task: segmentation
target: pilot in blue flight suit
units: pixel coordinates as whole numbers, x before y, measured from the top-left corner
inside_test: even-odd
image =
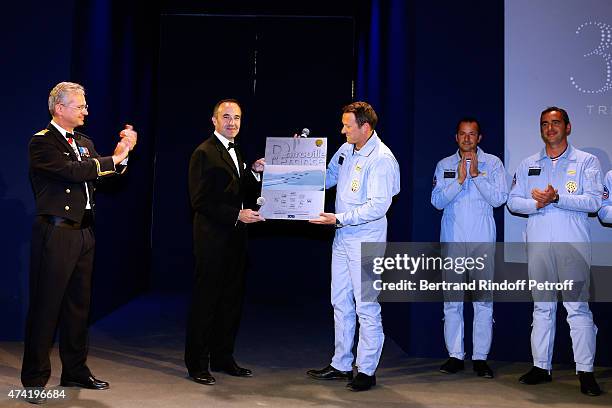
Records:
[[[528,269],[530,279],[561,281],[572,279],[588,293],[589,270],[591,255],[588,214],[599,211],[603,190],[599,160],[593,155],[577,149],[567,142],[567,138],[571,131],[571,125],[567,112],[559,107],[549,107],[541,113],[540,130],[545,146],[540,152],[525,159],[516,171],[508,203],[509,211],[528,215],[526,237],[528,248]],[[585,298],[565,299],[563,303],[567,311],[574,356],[582,393],[593,396],[602,393],[593,375],[597,328]],[[554,340],[556,325],[557,298],[542,301],[542,293],[534,294],[534,306],[531,342],[534,367],[519,379],[520,383],[532,385],[552,381],[551,373]]]
[[[602,207],[598,212],[598,216],[602,223],[612,224],[612,202],[609,192],[612,187],[612,170],[607,172],[604,181],[604,191],[602,197]]]
[[[384,339],[380,304],[365,295],[373,290],[365,281],[362,288],[361,242],[385,242],[387,230],[386,214],[392,202],[392,197],[399,193],[400,187],[399,165],[391,151],[380,139],[374,130],[377,122],[377,116],[373,108],[365,102],[355,102],[343,108],[342,123],[342,133],[346,135],[347,140],[334,155],[329,163],[326,175],[326,188],[337,186],[335,213],[321,213],[319,218],[309,221],[316,224],[337,225],[334,242],[333,241],[331,299],[334,310],[335,332],[335,351],[330,365],[320,370],[310,370],[306,373],[312,378],[325,380],[334,379],[345,379],[350,381],[347,387],[355,392],[369,389],[376,384],[375,372],[381,355]],[[360,324],[356,363],[358,372],[354,379],[352,369],[354,357],[352,352],[357,316]]]
[[[457,123],[456,136],[458,151],[453,155],[442,159],[436,166],[431,202],[436,208],[443,211],[440,240],[444,243],[453,243],[446,246],[445,256],[476,256],[479,251],[489,256],[484,278],[492,279],[494,254],[494,244],[489,245],[480,243],[494,243],[496,239],[496,228],[493,216],[493,208],[503,205],[507,200],[508,192],[504,167],[500,159],[481,150],[477,145],[482,139],[479,122],[474,118],[463,118]],[[452,374],[464,369],[464,339],[463,296],[459,299],[450,299],[445,293],[444,312],[444,335],[449,358],[440,368],[441,372]],[[473,330],[473,368],[477,375],[486,378],[493,378],[493,372],[486,362],[492,341],[493,303],[488,298],[478,297],[473,300],[474,313]],[[473,274],[469,279],[476,279]]]

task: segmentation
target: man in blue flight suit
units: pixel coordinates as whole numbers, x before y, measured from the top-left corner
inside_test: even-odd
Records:
[[[612,187],[612,169],[606,173],[603,187],[604,189],[602,197],[602,207],[598,212],[598,216],[602,223],[608,224],[612,224],[612,201],[610,198],[609,192]]]
[[[326,175],[326,188],[337,186],[335,213],[321,213],[320,217],[309,221],[316,224],[333,225],[337,227],[333,244],[332,265],[331,300],[334,309],[335,331],[335,351],[330,365],[320,370],[310,370],[306,373],[312,378],[324,380],[335,379],[352,380],[346,387],[354,391],[368,390],[376,384],[375,372],[381,355],[384,339],[380,304],[365,294],[373,290],[362,279],[361,242],[385,242],[387,229],[386,213],[391,205],[392,197],[399,193],[400,187],[399,165],[391,151],[380,139],[374,130],[377,123],[377,116],[373,108],[365,102],[355,102],[343,108],[342,131],[347,140],[334,155],[329,163]],[[352,351],[356,324],[356,314],[359,319],[360,327],[356,363],[358,372],[353,380],[352,366],[354,358]]]
[[[527,215],[528,270],[530,279],[534,278],[561,281],[570,278],[587,289],[590,260],[590,234],[587,215],[600,209],[603,190],[599,160],[595,156],[577,149],[567,142],[567,138],[571,131],[571,125],[567,112],[559,107],[549,107],[540,114],[540,130],[545,146],[540,152],[525,159],[516,171],[508,203],[510,211]],[[594,377],[593,372],[597,330],[588,303],[582,299],[564,299],[563,304],[567,311],[574,356],[582,393],[593,396],[599,395],[601,391]],[[534,306],[531,342],[534,367],[519,379],[520,383],[532,385],[551,381],[552,358],[556,323],[556,297],[550,301],[540,301],[543,295],[534,293]],[[566,259],[568,250],[578,254],[573,256],[569,263]]]
[[[453,155],[442,159],[436,166],[431,202],[438,210],[444,210],[441,223],[440,242],[453,244],[445,245],[447,255],[460,256],[475,256],[479,253],[488,254],[487,265],[483,278],[492,278],[494,254],[494,244],[483,244],[496,242],[496,228],[493,216],[493,208],[503,205],[507,200],[508,192],[503,163],[495,156],[484,152],[478,145],[482,138],[479,122],[474,118],[467,117],[460,120],[456,128],[456,139],[459,150]],[[463,297],[461,292],[459,299],[449,299],[455,295],[445,294],[444,311],[444,335],[449,358],[440,368],[442,373],[453,374],[464,369],[464,340]],[[473,369],[479,377],[493,378],[493,372],[486,362],[492,341],[493,304],[488,297],[481,295],[473,299],[474,316],[473,327]],[[468,277],[474,280],[475,274]]]

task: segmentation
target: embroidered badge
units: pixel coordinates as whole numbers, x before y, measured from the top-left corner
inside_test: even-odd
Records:
[[[528,170],[528,176],[539,176],[541,173],[541,168],[537,167],[530,167]]]
[[[565,186],[568,193],[573,193],[577,191],[578,186],[576,182],[572,180],[571,180],[567,182]]]
[[[351,182],[351,191],[353,192],[357,192],[359,190],[360,186],[360,184],[358,180],[357,179],[353,179]]]
[[[79,153],[81,157],[89,158],[90,157],[90,153],[87,147],[79,146],[78,149],[79,149]]]

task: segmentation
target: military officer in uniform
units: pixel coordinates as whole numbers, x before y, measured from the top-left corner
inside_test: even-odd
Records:
[[[504,167],[500,159],[493,155],[485,153],[478,145],[482,138],[479,122],[474,118],[467,117],[460,120],[456,128],[456,140],[459,150],[453,155],[442,159],[436,166],[431,202],[436,208],[443,211],[440,241],[447,244],[443,247],[449,256],[478,256],[487,255],[487,266],[480,278],[492,279],[496,228],[493,216],[493,208],[503,205],[507,200],[508,192]],[[441,372],[452,374],[464,369],[464,344],[463,293],[448,294],[444,305],[444,335],[449,358],[440,368]],[[478,294],[473,300],[474,315],[473,328],[473,369],[480,377],[493,378],[493,372],[486,362],[492,340],[493,302],[484,294]],[[456,273],[452,270],[448,279],[460,279],[465,276],[451,276]],[[472,271],[469,279],[475,279],[477,271]]]
[[[77,83],[61,82],[50,91],[48,106],[52,119],[47,128],[35,134],[29,144],[29,159],[31,180],[36,202],[36,216],[33,226],[31,252],[29,306],[26,325],[25,344],[21,380],[25,387],[44,388],[51,374],[49,355],[57,324],[59,328],[59,350],[62,363],[61,385],[105,390],[110,384],[94,377],[86,364],[88,344],[88,321],[92,272],[94,255],[94,183],[98,180],[124,171],[128,154],[136,143],[137,134],[129,124],[120,134],[121,138],[111,156],[102,157],[96,152],[92,140],[74,129],[84,124],[88,111],[84,88]],[[42,403],[45,398],[38,398],[29,402]]]
[[[528,270],[530,279],[541,281],[560,281],[571,279],[588,294],[589,269],[591,254],[588,214],[600,210],[603,191],[600,166],[597,157],[576,148],[567,141],[572,129],[567,111],[558,107],[549,107],[542,112],[540,118],[540,133],[545,146],[541,151],[523,160],[516,171],[507,206],[512,212],[528,215],[526,236],[528,248]],[[582,393],[593,396],[601,394],[593,373],[597,331],[589,305],[581,296],[571,296],[562,303],[566,310],[572,340],[574,359]],[[519,379],[520,383],[532,385],[551,381],[552,358],[556,324],[556,292],[549,298],[542,292],[534,292],[534,305],[531,344],[533,359],[533,368]]]
[[[310,370],[306,373],[314,379],[349,379],[348,388],[354,391],[367,390],[376,384],[375,372],[378,364],[384,340],[380,306],[377,301],[364,297],[367,288],[362,286],[361,261],[361,242],[385,242],[387,229],[386,213],[390,206],[393,198],[400,191],[400,179],[399,166],[392,152],[381,140],[375,131],[377,116],[373,108],[366,102],[355,102],[343,108],[342,123],[342,133],[346,135],[347,140],[334,155],[329,163],[326,175],[326,188],[337,187],[335,213],[321,213],[319,218],[309,221],[316,224],[333,225],[337,227],[333,244],[332,263],[331,301],[334,310],[335,332],[335,351],[330,365],[320,370]],[[354,358],[352,350],[357,317],[359,318],[360,327],[356,362],[358,373],[353,379],[352,365]]]

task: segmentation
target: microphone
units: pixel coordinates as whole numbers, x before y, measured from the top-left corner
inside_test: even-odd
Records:
[[[298,136],[301,138],[306,138],[310,134],[310,130],[307,128],[303,128],[300,135]]]
[[[259,210],[265,203],[265,198],[260,196],[260,197],[257,198],[256,203],[255,211],[259,211]]]

